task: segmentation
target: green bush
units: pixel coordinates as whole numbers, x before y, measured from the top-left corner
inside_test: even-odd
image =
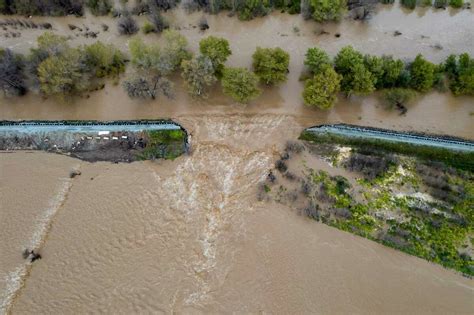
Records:
[[[347,5],[346,0],[309,0],[312,11],[312,16],[315,20],[319,22],[332,21],[336,21],[340,20],[343,14],[347,10]]]
[[[464,2],[463,0],[449,0],[449,5],[454,8],[461,8],[463,6]]]
[[[228,41],[226,39],[213,36],[208,37],[204,38],[199,42],[199,49],[201,54],[208,57],[211,61],[213,65],[215,71],[217,75],[221,75],[223,68],[224,63],[225,63],[232,52],[231,52]]]

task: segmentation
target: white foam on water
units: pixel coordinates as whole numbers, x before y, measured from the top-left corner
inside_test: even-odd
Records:
[[[65,200],[72,185],[71,179],[64,179],[64,181],[44,212],[36,220],[37,223],[31,236],[23,248],[32,249],[37,249],[43,242],[49,230],[51,222]],[[15,296],[21,288],[27,274],[28,268],[31,264],[27,259],[21,264],[15,270],[8,272],[2,280],[5,284],[5,291],[0,294],[0,314],[5,314],[10,307]]]

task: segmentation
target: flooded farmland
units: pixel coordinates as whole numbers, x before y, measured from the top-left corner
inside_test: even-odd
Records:
[[[281,204],[259,202],[256,196],[258,184],[265,178],[288,140],[297,138],[303,128],[323,123],[340,122],[402,130],[427,131],[474,139],[474,100],[470,98],[435,92],[422,96],[409,107],[406,116],[387,110],[377,96],[345,98],[341,95],[334,109],[325,112],[304,107],[301,99],[302,83],[298,80],[303,67],[304,54],[309,47],[318,46],[333,54],[348,43],[367,54],[390,54],[402,58],[412,58],[419,53],[438,63],[451,53],[474,52],[474,13],[468,10],[435,12],[429,9],[407,13],[397,7],[380,8],[369,22],[344,20],[339,24],[320,25],[295,16],[276,13],[246,23],[221,15],[207,17],[211,29],[203,33],[194,27],[203,13],[188,15],[181,11],[169,12],[170,21],[188,38],[192,50],[196,50],[201,37],[213,34],[228,38],[233,52],[228,64],[238,66],[249,66],[255,46],[281,46],[291,55],[289,80],[279,88],[266,89],[262,96],[248,105],[235,104],[216,89],[206,101],[198,102],[187,96],[179,78],[175,79],[176,97],[172,100],[138,101],[129,99],[120,86],[107,83],[105,89],[66,104],[31,93],[22,98],[0,98],[0,119],[92,119],[99,120],[172,118],[190,132],[191,152],[172,161],[145,161],[128,164],[90,163],[63,156],[38,152],[0,152],[0,253],[0,312],[25,313],[279,313],[418,313],[473,313],[473,281],[452,271],[303,217]],[[74,45],[94,41],[73,35],[67,24],[89,25],[92,30],[107,22],[111,31],[99,33],[98,39],[115,44],[126,50],[127,37],[118,37],[113,18],[33,18],[50,21],[58,33],[72,36]],[[2,38],[1,45],[23,53],[33,46],[39,31],[24,31],[20,39]],[[21,258],[23,248],[39,248],[43,257],[31,265]],[[71,169],[80,170],[81,176],[69,178]],[[147,41],[158,39],[155,35],[149,35]],[[403,34],[393,37],[394,30]]]

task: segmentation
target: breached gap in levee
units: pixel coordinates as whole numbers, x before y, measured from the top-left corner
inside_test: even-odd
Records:
[[[171,120],[138,120],[116,121],[70,120],[62,120],[60,121],[0,121],[0,150],[4,151],[19,150],[40,150],[68,155],[73,157],[92,162],[97,161],[130,162],[141,160],[149,160],[162,158],[167,159],[173,159],[188,151],[188,134],[182,126]]]
[[[321,143],[329,143],[352,146],[364,149],[373,149],[403,154],[412,155],[422,158],[436,161],[440,161],[452,166],[473,171],[474,169],[474,141],[448,136],[411,132],[406,132],[377,128],[343,124],[335,124],[331,125],[321,125],[308,128],[302,132],[300,139]]]

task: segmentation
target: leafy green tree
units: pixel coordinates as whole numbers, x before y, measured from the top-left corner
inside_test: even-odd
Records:
[[[218,74],[222,73],[223,67],[224,64],[232,52],[231,52],[228,41],[226,39],[213,36],[209,36],[201,40],[199,44],[199,49],[201,54],[208,57],[211,61],[216,72]]]
[[[187,48],[187,40],[180,34],[175,31],[169,30],[165,30],[163,33],[164,41],[163,45],[155,44],[146,45],[141,38],[133,38],[129,43],[129,48],[131,56],[131,62],[140,70],[151,72],[156,72],[163,76],[169,75],[179,68],[179,66],[184,59],[189,59],[191,55]]]
[[[259,90],[258,85],[259,80],[257,75],[250,71],[244,68],[225,68],[223,72],[223,76],[221,82],[223,89],[223,93],[231,97],[235,100],[241,103],[246,103],[255,98],[261,94],[260,88]]]
[[[341,74],[343,78],[341,82],[341,90],[345,92],[348,95],[353,94],[366,94],[375,90],[374,83],[374,79],[372,74],[366,67],[364,63],[364,58],[362,54],[354,49],[352,46],[346,46],[340,50],[335,59],[335,69],[337,73]]]
[[[89,86],[89,79],[81,67],[80,56],[80,51],[73,49],[69,49],[63,54],[56,56],[50,56],[39,65],[38,69],[38,73],[41,91],[46,95],[54,95],[63,98],[67,96],[85,91]]]
[[[208,56],[201,55],[191,60],[184,60],[182,64],[182,76],[185,81],[189,93],[193,96],[207,98],[207,89],[214,84],[217,80],[211,59]]]
[[[310,4],[312,11],[312,16],[315,20],[319,22],[332,21],[336,21],[340,20],[340,19],[347,8],[347,0],[310,0]]]
[[[382,56],[383,66],[383,76],[381,82],[378,81],[377,84],[378,87],[393,87],[400,83],[400,78],[403,71],[405,67],[404,61],[398,59],[394,60],[392,56]]]
[[[379,88],[383,86],[384,74],[384,62],[382,58],[377,56],[371,55],[365,55],[364,58],[364,65],[368,71],[372,74],[372,78],[373,84],[376,88]]]
[[[421,92],[426,92],[430,90],[433,86],[435,79],[435,74],[436,66],[430,62],[425,59],[420,53],[410,66],[410,86],[414,89]]]
[[[255,17],[259,16],[263,16],[267,14],[270,10],[271,5],[269,0],[247,0],[243,1],[237,1],[237,11],[239,14],[239,19],[244,20],[249,20]]]
[[[305,83],[305,87],[303,93],[304,103],[309,106],[315,106],[322,109],[328,109],[332,107],[337,98],[336,96],[340,89],[340,84],[342,77],[338,74],[335,71],[331,66],[327,65],[325,67],[316,73],[312,79],[308,79]]]
[[[277,84],[286,81],[288,71],[290,55],[281,48],[262,48],[258,47],[253,55],[253,66],[255,73],[260,79],[263,82],[268,85]]]
[[[84,56],[85,62],[92,72],[94,72],[95,76],[99,78],[105,77],[110,75],[112,76],[116,76],[125,71],[125,58],[121,51],[116,48],[110,44],[106,45],[101,42],[97,42],[95,43],[84,47]]]
[[[450,82],[450,88],[454,95],[474,95],[474,59],[470,57],[467,53],[459,55],[459,59],[454,55],[449,56],[445,63],[444,69],[448,75]]]
[[[331,65],[331,59],[327,53],[323,50],[316,47],[312,48],[309,48],[306,53],[305,58],[306,56],[304,64],[309,68],[309,70],[313,73],[318,73],[325,69],[327,65]]]

